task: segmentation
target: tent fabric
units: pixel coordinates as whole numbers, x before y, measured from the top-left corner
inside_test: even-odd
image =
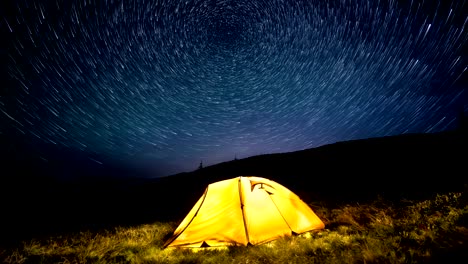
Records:
[[[166,242],[165,247],[188,247],[192,248],[205,247],[214,247],[236,245],[255,245],[271,241],[284,236],[302,233],[324,228],[324,224],[308,205],[301,200],[298,196],[285,187],[271,180],[259,177],[245,177],[242,176],[213,183],[208,186],[202,196],[175,230],[173,236]]]

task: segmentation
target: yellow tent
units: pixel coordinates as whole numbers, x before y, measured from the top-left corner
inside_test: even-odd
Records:
[[[298,234],[309,231],[324,228],[324,224],[308,205],[301,200],[298,196],[283,186],[273,181],[258,177],[238,177],[209,184],[202,196],[176,229],[172,237],[166,242],[165,247],[189,247],[193,248],[204,247],[214,247],[234,245],[256,245],[274,240],[282,236]]]

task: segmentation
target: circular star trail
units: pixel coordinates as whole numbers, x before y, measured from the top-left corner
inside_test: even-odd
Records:
[[[346,140],[410,133],[429,133],[453,129],[460,112],[468,108],[462,81],[466,72],[467,15],[468,5],[466,1],[388,1],[358,0],[354,1],[270,0],[231,1],[227,0],[131,0],[127,1],[69,0],[42,1],[36,0],[7,0],[1,10],[2,62],[6,75],[0,99],[0,133],[7,135],[20,135],[31,144],[50,144],[153,169],[156,176],[196,169],[201,159],[205,165],[260,154],[293,151]]]

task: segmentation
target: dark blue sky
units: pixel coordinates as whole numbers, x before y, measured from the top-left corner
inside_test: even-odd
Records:
[[[3,82],[0,97],[0,133],[12,139],[19,138],[29,146],[50,145],[82,153],[97,163],[115,162],[145,169],[156,177],[196,169],[201,159],[205,165],[261,154],[294,151],[347,140],[410,133],[429,133],[454,129],[460,112],[468,110],[465,77],[467,65],[468,2],[463,0],[391,1],[361,0],[351,1],[297,0],[215,0],[106,0],[3,0],[0,20],[2,43]]]

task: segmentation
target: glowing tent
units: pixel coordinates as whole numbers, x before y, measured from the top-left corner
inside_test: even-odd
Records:
[[[324,224],[308,205],[301,200],[298,196],[283,186],[273,181],[258,177],[238,177],[209,184],[202,196],[174,232],[173,236],[166,242],[165,247],[189,247],[193,248],[204,247],[214,247],[234,245],[255,245],[271,241],[284,236],[298,234],[305,232],[324,228]]]

